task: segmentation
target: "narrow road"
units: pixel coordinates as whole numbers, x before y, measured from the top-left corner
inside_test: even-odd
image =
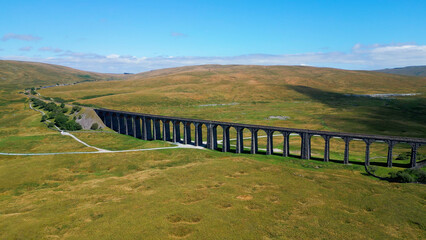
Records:
[[[68,132],[62,130],[55,126],[55,127],[61,135],[68,136],[72,137],[73,139],[90,148],[96,149],[98,151],[90,152],[64,152],[42,153],[8,153],[0,152],[0,155],[17,156],[34,156],[53,155],[76,154],[88,154],[111,153],[118,153],[133,152],[146,151],[161,150],[170,149],[183,148],[202,149],[206,148],[190,145],[186,145],[178,143],[173,143],[174,147],[168,147],[152,148],[140,149],[118,150],[108,150],[92,146],[83,141],[72,134]],[[40,113],[43,115],[47,115],[43,111],[35,108],[34,109],[30,101],[29,105],[30,109],[31,109]],[[48,119],[46,122],[50,122]]]
[[[130,152],[151,151],[156,150],[177,149],[187,148],[198,149],[202,149],[202,150],[206,149],[202,147],[198,147],[191,145],[175,144],[178,146],[172,147],[166,147],[154,148],[140,149],[120,150],[113,151],[113,150],[98,151],[92,152],[63,152],[43,153],[6,153],[0,152],[0,155],[17,156],[36,156],[53,155],[57,155],[78,154],[91,154],[112,153],[123,153]]]

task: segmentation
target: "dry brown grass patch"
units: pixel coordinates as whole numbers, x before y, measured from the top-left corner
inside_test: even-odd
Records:
[[[253,198],[253,196],[251,195],[240,195],[236,197],[237,199],[245,201],[252,200]]]

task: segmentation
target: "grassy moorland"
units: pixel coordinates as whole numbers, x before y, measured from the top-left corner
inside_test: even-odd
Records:
[[[89,83],[41,90],[42,95],[63,98],[107,108],[166,115],[239,122],[310,129],[327,130],[421,137],[426,137],[426,97],[425,78],[393,75],[373,72],[353,71],[309,67],[261,66],[218,66],[206,65],[165,71],[165,70],[154,71],[149,74],[136,75],[127,80]],[[418,96],[383,99],[347,95],[351,94],[374,94],[377,93],[422,93]],[[270,116],[287,116],[288,120],[269,119]]]
[[[425,199],[426,189],[425,185],[390,183],[367,176],[360,164],[345,165],[290,157],[224,153],[216,151],[192,149],[170,149],[157,151],[45,156],[0,156],[0,239],[253,239],[424,239],[426,235]],[[156,71],[134,76],[131,80],[88,83],[42,90],[41,94],[111,108],[171,115],[282,126],[345,131],[370,131],[377,133],[425,137],[424,126],[414,115],[425,110],[422,96],[386,100],[357,97],[347,102],[343,101],[353,84],[353,92],[358,94],[395,92],[395,84],[402,80],[400,93],[423,92],[422,79],[363,72],[352,72],[325,69],[270,67],[281,69],[276,78],[256,74],[257,67],[250,73],[250,67],[230,75],[239,77],[231,78],[226,74],[209,75],[206,67],[193,67],[202,71],[191,74],[192,68]],[[29,109],[24,96],[18,94],[18,87],[14,91],[0,93],[3,103],[0,113],[0,152],[17,152],[86,151],[86,147],[45,127],[40,121],[40,114]],[[148,142],[108,132],[74,132],[73,134],[95,147],[113,150],[157,147],[168,145],[161,142]],[[320,84],[325,79],[333,79],[330,72],[337,72],[335,92]],[[333,158],[339,159],[342,149],[338,139],[333,139]],[[321,156],[321,141],[314,138],[313,155]],[[387,148],[378,143],[371,157],[380,157]],[[387,87],[373,82],[371,76],[378,76],[379,80],[391,79]],[[292,138],[291,153],[297,155],[299,138]],[[305,87],[293,87],[311,79],[313,93]],[[378,117],[380,108],[386,109],[395,117]],[[324,77],[316,81],[309,72],[324,71]],[[288,120],[268,120],[268,116],[291,116]],[[337,80],[346,73],[356,75],[347,77],[348,84]],[[282,140],[277,135],[274,148],[282,149]],[[238,88],[238,82],[257,83],[253,86]],[[233,102],[240,104],[224,106],[198,106]],[[379,123],[386,124],[400,123],[384,131]],[[350,150],[360,150],[364,147],[355,141]],[[288,82],[280,84],[282,74],[289,77]],[[365,90],[355,82],[358,77],[365,85]],[[319,91],[328,92],[325,96],[314,98]],[[389,170],[379,167],[378,173],[386,174]],[[351,154],[351,162],[363,156]],[[265,146],[264,138],[260,138],[260,148]],[[407,147],[399,146],[396,151],[405,151]],[[397,114],[403,108],[405,112]]]
[[[173,239],[177,238],[194,239],[421,239],[425,237],[425,199],[426,189],[423,185],[409,184],[392,184],[363,176],[361,167],[355,165],[349,166],[301,160],[283,159],[276,156],[259,156],[227,154],[208,150],[175,149],[169,150],[133,153],[48,157],[0,157],[0,217],[1,239],[54,239],[138,239],[142,236],[146,239]]]
[[[120,75],[115,75],[91,73],[60,66],[47,64],[26,62],[0,60],[0,146],[0,152],[19,153],[44,152],[85,151],[91,151],[94,150],[70,139],[70,137],[60,135],[55,131],[47,129],[45,125],[40,122],[41,114],[30,109],[26,96],[18,92],[23,92],[24,88],[54,85],[58,83],[63,84],[78,82],[107,80],[116,79]]]
[[[124,75],[114,74],[102,74],[83,71],[61,66],[41,63],[17,61],[0,60],[0,86],[2,90],[12,90],[35,87],[56,85],[57,84],[68,84],[78,82],[85,82],[105,80],[121,79],[125,77]]]
[[[112,109],[194,118],[308,129],[417,137],[426,137],[426,86],[424,77],[411,77],[364,71],[349,71],[325,68],[273,66],[228,66],[207,65],[154,71],[136,75],[124,81],[114,81],[90,83],[40,90],[43,95],[75,100],[81,103]],[[384,143],[376,143],[372,145],[373,162],[383,165],[386,161],[387,148]],[[352,141],[350,161],[363,163],[365,143]],[[344,145],[342,140],[332,139],[332,158],[342,161]],[[374,98],[362,95],[398,93],[417,93],[420,95],[388,98]],[[313,141],[313,154],[317,157],[323,156],[323,140],[316,137]],[[397,160],[399,153],[410,151],[409,145],[397,144],[394,156],[395,163],[404,164],[409,162]],[[295,155],[299,155],[300,137],[293,136],[290,145]],[[282,149],[283,136],[276,136],[274,140],[275,148]],[[266,139],[260,139],[260,147],[266,147]],[[231,129],[231,138],[236,136],[235,130]],[[250,133],[245,131],[244,136],[249,137]],[[423,154],[426,150],[423,146],[420,150]],[[249,138],[244,144],[250,146]],[[223,130],[218,128],[219,137]]]

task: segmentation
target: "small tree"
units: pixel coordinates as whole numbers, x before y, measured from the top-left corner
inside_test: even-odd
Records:
[[[61,103],[60,107],[63,108],[65,107],[65,104],[63,103]]]
[[[47,115],[43,115],[41,119],[41,122],[43,122],[47,120]]]
[[[93,130],[97,130],[99,128],[98,123],[93,123],[90,129]]]
[[[63,114],[64,113],[68,112],[69,109],[65,107],[65,108],[62,109]]]

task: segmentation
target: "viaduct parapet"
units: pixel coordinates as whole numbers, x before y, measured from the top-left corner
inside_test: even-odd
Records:
[[[256,125],[193,119],[119,111],[107,109],[94,109],[106,126],[119,133],[135,137],[144,140],[160,140],[174,142],[181,142],[185,144],[193,144],[196,146],[203,146],[213,150],[218,150],[218,136],[217,131],[218,127],[222,128],[222,146],[221,150],[224,152],[230,152],[230,138],[229,129],[234,128],[237,134],[236,141],[236,153],[243,153],[244,149],[243,140],[243,130],[248,129],[251,134],[251,142],[250,153],[254,154],[258,153],[258,131],[263,130],[267,136],[266,154],[269,155],[273,154],[273,137],[274,133],[279,133],[283,135],[284,139],[282,156],[286,157],[289,156],[290,134],[296,134],[301,137],[300,156],[303,159],[311,159],[311,140],[312,136],[321,136],[324,140],[324,154],[323,161],[328,162],[330,159],[330,138],[339,138],[343,139],[345,146],[343,164],[349,164],[349,146],[351,140],[362,140],[365,144],[365,164],[370,165],[370,145],[375,142],[384,142],[388,144],[387,163],[387,167],[392,167],[393,151],[394,144],[405,143],[411,145],[411,155],[409,167],[416,167],[416,162],[417,150],[422,145],[426,144],[426,139],[391,136],[372,135],[348,133],[309,130]],[[203,142],[203,124],[207,130],[207,143]],[[183,136],[181,136],[181,126],[183,126]],[[192,134],[196,139],[191,139]]]

